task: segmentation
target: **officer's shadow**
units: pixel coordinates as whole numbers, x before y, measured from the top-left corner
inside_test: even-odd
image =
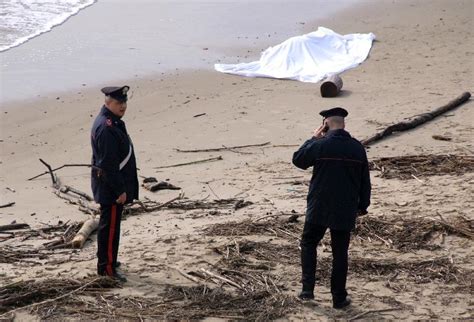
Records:
[[[328,303],[315,301],[300,301],[301,304],[306,308],[314,312],[319,316],[338,320],[340,319],[345,320],[358,315],[364,311],[359,308],[352,306],[342,310],[339,310],[332,308],[332,305]]]

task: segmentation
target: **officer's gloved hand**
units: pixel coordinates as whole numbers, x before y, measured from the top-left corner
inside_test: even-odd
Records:
[[[359,217],[362,216],[366,215],[368,212],[368,211],[364,209],[365,210],[358,210],[357,216]]]

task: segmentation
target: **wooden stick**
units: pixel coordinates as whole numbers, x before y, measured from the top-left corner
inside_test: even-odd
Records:
[[[474,239],[474,234],[471,233],[471,232],[461,228],[456,227],[447,222],[438,211],[437,214],[440,217],[441,221],[436,220],[432,219],[433,221],[437,222],[442,225],[460,233],[471,239]]]
[[[364,146],[368,146],[378,141],[391,135],[396,132],[400,132],[409,130],[414,128],[420,125],[432,120],[442,114],[452,110],[459,106],[468,101],[471,96],[470,92],[465,92],[447,104],[436,109],[434,111],[422,114],[407,122],[400,122],[393,125],[389,126],[382,131],[375,134],[374,135],[363,140],[361,142]]]
[[[291,216],[296,215],[300,217],[300,216],[304,216],[307,214],[301,213],[278,213],[276,214],[266,215],[255,219],[254,222],[256,222],[270,217],[285,216]]]
[[[186,273],[180,269],[176,267],[173,267],[174,269],[184,277],[198,284],[202,284],[201,281],[194,277]]]
[[[244,288],[236,283],[228,279],[217,274],[211,272],[203,268],[201,268],[202,271],[210,276],[220,280],[229,284],[239,289],[244,290]]]
[[[65,185],[62,187],[61,188],[61,192],[65,193],[69,192],[69,191],[78,195],[84,198],[88,201],[93,201],[94,199],[86,193],[69,186]]]
[[[0,226],[0,232],[12,230],[15,230],[29,228],[31,227],[27,224],[25,223],[19,223],[17,224],[12,224]]]
[[[154,167],[154,169],[159,169],[177,167],[184,166],[194,164],[198,164],[208,162],[223,160],[222,156],[217,157],[211,158],[206,159],[189,162],[171,165],[165,166]]]
[[[399,310],[402,308],[386,308],[386,309],[368,310],[354,316],[353,317],[348,319],[348,321],[352,321],[360,318],[370,313],[375,313],[391,311],[395,310]]]
[[[10,207],[16,204],[14,203],[16,202],[12,202],[2,205],[0,205],[0,208],[5,208]]]
[[[61,169],[67,167],[91,167],[91,165],[89,164],[65,164],[57,168],[50,170],[53,171],[53,172]],[[26,180],[30,181],[37,178],[49,173],[49,171],[46,171],[40,174],[35,176],[28,179]]]
[[[194,150],[174,149],[178,152],[187,153],[206,152],[213,152],[226,150],[239,149],[251,147],[260,147],[265,146],[270,144],[272,142],[267,142],[263,143],[246,145],[233,146],[217,148],[199,149]]]
[[[43,163],[48,169],[48,173],[49,171],[52,180],[53,186],[55,186],[57,181],[55,175],[54,176],[53,171],[50,165],[40,158],[41,159],[39,159],[41,163]]]
[[[164,203],[153,207],[149,207],[140,202],[141,203],[139,203],[146,212],[149,212],[154,211],[167,206],[177,200],[184,198],[184,193],[180,193],[177,197],[175,197],[168,201]]]

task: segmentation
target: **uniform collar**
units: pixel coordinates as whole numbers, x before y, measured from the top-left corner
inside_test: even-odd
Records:
[[[351,136],[348,132],[343,129],[338,129],[334,130],[331,130],[327,132],[326,137],[339,136],[347,137],[351,137]]]
[[[104,104],[103,107],[101,109],[101,114],[113,120],[114,121],[119,121],[121,118],[112,113]]]

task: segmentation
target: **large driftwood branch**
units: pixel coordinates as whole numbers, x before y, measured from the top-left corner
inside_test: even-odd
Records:
[[[272,142],[264,142],[266,143],[252,144],[248,145],[230,146],[225,146],[218,148],[200,149],[192,150],[174,149],[178,152],[188,153],[205,152],[214,152],[226,150],[233,150],[251,147],[260,147],[265,146],[270,144]]]
[[[436,109],[434,111],[422,114],[414,118],[410,121],[397,123],[388,127],[382,131],[377,133],[374,135],[361,141],[364,146],[370,145],[382,139],[391,135],[396,132],[400,132],[410,130],[435,118],[442,114],[452,110],[459,106],[468,101],[471,95],[468,91],[464,93],[447,104]]]
[[[91,165],[89,164],[65,164],[61,166],[50,170],[53,172],[59,170],[66,167],[91,167]],[[51,172],[48,171],[46,171],[40,174],[35,176],[28,179],[26,180],[30,181],[37,178],[47,174]]]

